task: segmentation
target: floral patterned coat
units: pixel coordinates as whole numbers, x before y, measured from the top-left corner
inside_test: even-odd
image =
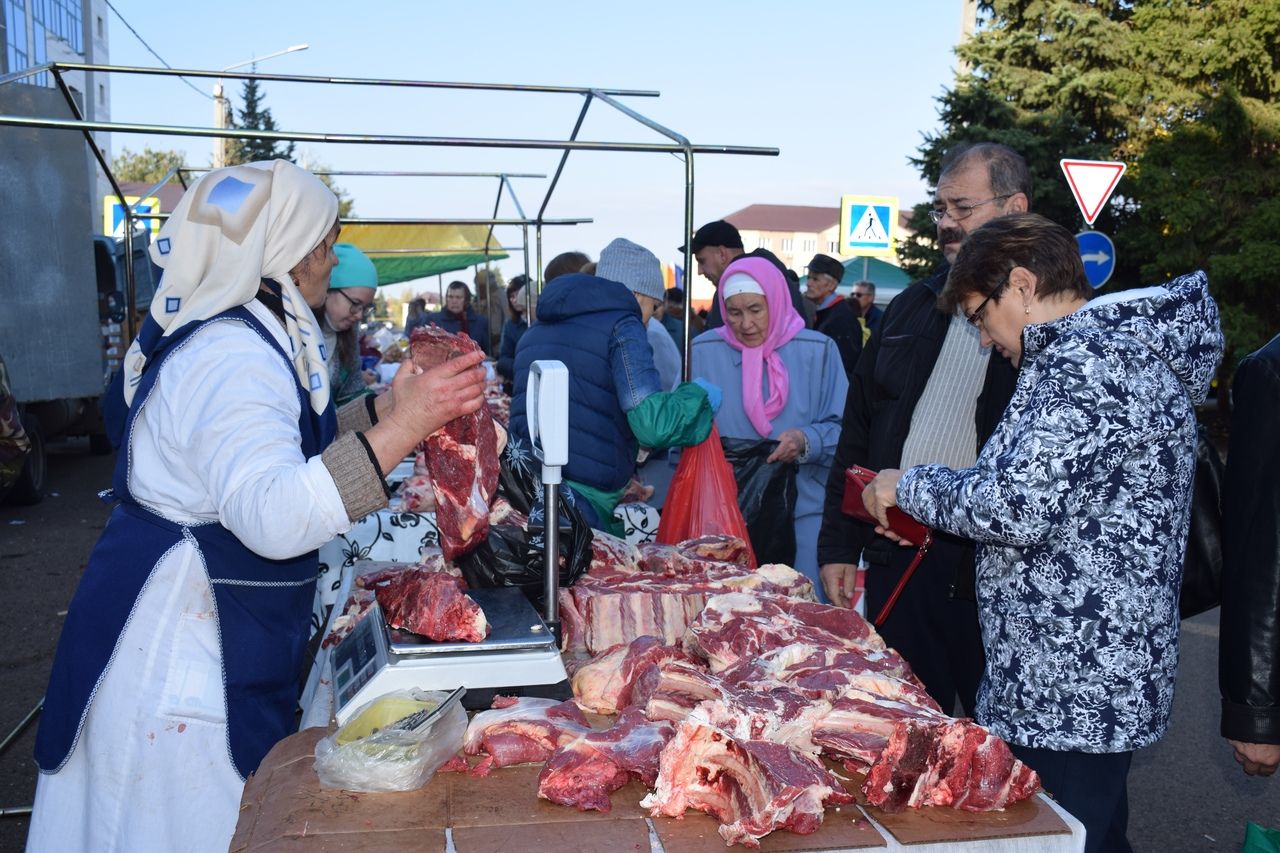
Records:
[[[1218,314],[1201,271],[1163,285],[1100,297],[1067,317],[1024,329],[1022,363],[1016,389],[1005,415],[972,468],[956,471],[935,464],[911,468],[898,482],[897,497],[900,507],[925,523],[978,542],[977,590],[987,663],[977,701],[977,720],[1008,741],[1032,747],[1098,753],[1127,751],[1153,743],[1167,730],[1178,660],[1178,600],[1188,523],[1196,438],[1195,405],[1204,400],[1224,349]]]

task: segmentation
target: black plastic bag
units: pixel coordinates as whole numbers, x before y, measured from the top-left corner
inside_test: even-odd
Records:
[[[733,469],[738,492],[738,504],[746,523],[758,564],[781,563],[794,566],[797,546],[794,527],[797,498],[796,463],[767,462],[767,457],[778,447],[779,441],[765,440],[722,438],[721,442],[727,460]]]
[[[528,531],[511,524],[491,525],[487,539],[470,552],[454,560],[468,585],[475,588],[518,587],[541,613],[544,605],[544,537],[543,487],[540,481],[540,465],[523,443],[512,434],[500,458],[498,494],[506,499],[513,508],[529,517]],[[573,495],[562,485],[559,503],[559,585],[563,588],[573,583],[589,569],[592,555],[592,530],[573,503]]]

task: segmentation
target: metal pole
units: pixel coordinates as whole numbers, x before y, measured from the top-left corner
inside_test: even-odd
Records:
[[[526,305],[525,322],[532,323],[532,312],[534,289],[529,274],[530,270],[529,263],[528,226],[526,223],[522,228],[524,271],[526,278],[526,284],[524,288]]]
[[[558,540],[559,536],[558,491],[558,484],[548,483],[544,485],[545,520],[544,533],[544,615],[549,629],[559,638],[558,602],[559,556]]]
[[[693,209],[694,205],[694,176],[692,151],[687,151],[685,158],[685,204],[684,231],[686,238],[684,243],[685,279],[683,362],[684,380],[688,381],[692,378],[691,369],[692,265]]]
[[[214,100],[214,127],[218,129],[224,129],[228,127],[228,120],[229,102],[224,93],[223,81],[219,80],[213,86]],[[226,140],[222,137],[215,137],[213,141],[212,168],[223,168],[226,164]]]
[[[543,284],[543,270],[545,269],[543,257],[542,240],[542,223],[540,218],[536,225],[536,250],[537,264],[536,273],[538,294],[541,295]]]
[[[33,806],[26,806],[22,807],[6,807],[0,808],[0,817],[20,816],[31,815],[33,810]]]
[[[44,697],[43,696],[33,708],[0,744],[0,754],[2,754],[21,734],[41,711],[43,707]]]
[[[869,256],[864,256],[863,265],[862,280],[869,280]]]

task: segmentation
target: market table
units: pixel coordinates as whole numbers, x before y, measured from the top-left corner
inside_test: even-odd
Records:
[[[310,727],[278,743],[246,784],[230,853],[361,851],[365,853],[405,853],[421,851],[455,851],[462,853],[508,850],[601,851],[635,850],[656,853],[709,853],[726,850],[714,819],[691,811],[683,819],[651,818],[638,805],[646,790],[636,781],[614,793],[612,813],[582,812],[536,798],[538,766],[504,767],[481,779],[464,773],[438,773],[420,791],[378,794],[322,789],[313,768],[315,743],[330,730]],[[977,853],[1072,853],[1084,850],[1083,825],[1042,794],[1000,812],[977,815],[934,807],[889,816],[868,807],[828,808],[822,828],[809,836],[778,831],[761,840],[762,851],[906,850],[930,853],[947,850]]]

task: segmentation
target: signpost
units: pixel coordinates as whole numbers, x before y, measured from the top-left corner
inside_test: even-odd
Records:
[[[123,235],[122,226],[124,218],[123,210],[119,202],[109,195],[103,198],[103,233],[108,236],[115,236],[119,237]],[[138,196],[126,195],[125,200],[137,213],[160,213],[161,205],[159,197],[151,196],[144,199]],[[153,235],[158,234],[162,221],[158,219],[145,220]]]
[[[1091,228],[1127,167],[1123,162],[1061,159],[1060,164],[1079,208],[1086,222]]]
[[[1111,277],[1115,266],[1115,249],[1111,240],[1101,232],[1089,230],[1075,235],[1078,245],[1086,276],[1095,289],[1101,288]]]
[[[1101,288],[1110,278],[1114,270],[1116,253],[1113,243],[1106,235],[1091,229],[1127,167],[1123,162],[1061,159],[1060,165],[1082,215],[1090,229],[1075,235],[1086,276],[1095,289]]]
[[[841,203],[839,254],[846,256],[889,256],[895,252],[896,228],[898,213],[898,201],[896,197],[852,195],[842,195]]]

